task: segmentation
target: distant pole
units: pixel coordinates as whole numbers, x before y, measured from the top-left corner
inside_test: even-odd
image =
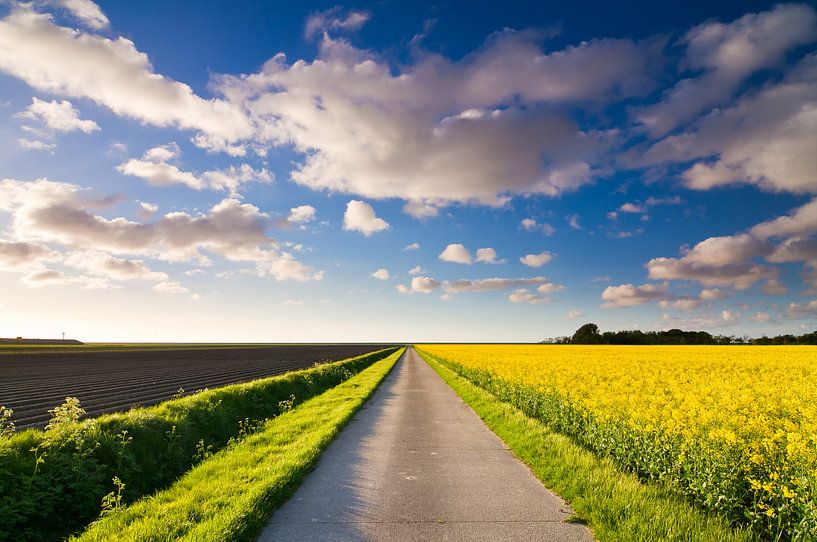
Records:
[[[63,330],[62,335],[62,340],[64,343],[65,339],[65,333]]]

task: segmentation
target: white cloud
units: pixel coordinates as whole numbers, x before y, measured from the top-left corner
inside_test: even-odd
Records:
[[[699,299],[688,297],[683,297],[673,300],[667,299],[663,299],[658,302],[658,306],[664,308],[673,308],[687,311],[698,308],[701,304],[701,300]]]
[[[199,131],[211,140],[231,143],[250,137],[253,132],[252,124],[238,107],[222,99],[204,99],[195,94],[190,87],[154,72],[146,54],[139,52],[133,42],[123,37],[112,39],[55,25],[50,15],[35,12],[27,4],[15,4],[8,16],[0,20],[0,71],[23,80],[37,90],[67,97],[86,98],[121,115],[160,127],[172,126]],[[66,3],[72,6],[90,3],[73,0]]]
[[[730,293],[716,288],[710,289],[704,289],[700,290],[699,299],[707,301],[724,299],[730,296]]]
[[[542,295],[534,293],[527,289],[518,289],[508,295],[509,301],[513,303],[541,304],[550,302],[550,299]]]
[[[422,293],[427,294],[433,291],[439,287],[440,283],[433,278],[421,276],[417,276],[412,278],[409,288],[402,284],[397,286],[398,291],[402,293]]]
[[[380,280],[387,280],[390,278],[389,271],[384,268],[380,268],[371,274],[372,277],[377,279]]]
[[[540,277],[522,278],[498,278],[476,279],[462,279],[454,281],[445,281],[443,284],[445,291],[450,294],[454,294],[470,292],[484,292],[529,286],[539,286],[541,293],[549,293],[561,290],[563,287],[550,283],[547,278],[539,276]]]
[[[498,264],[505,263],[506,260],[497,260],[497,254],[495,249],[488,247],[490,248],[481,248],[477,249],[476,254],[476,261],[484,263],[493,264]]]
[[[541,293],[553,293],[562,291],[566,288],[562,285],[558,285],[550,282],[547,282],[542,284],[537,287],[537,291]]]
[[[18,138],[17,141],[20,146],[27,150],[39,150],[52,151],[56,148],[56,144],[51,143],[47,143],[39,140],[32,140],[24,138]]]
[[[788,289],[786,285],[775,279],[769,279],[761,288],[762,292],[768,295],[784,295],[788,293]]]
[[[137,210],[137,214],[140,218],[144,219],[148,219],[153,217],[158,211],[159,207],[155,204],[147,202],[143,202],[139,201],[139,209]]]
[[[175,294],[184,294],[189,293],[189,289],[185,287],[178,282],[174,281],[165,281],[154,285],[153,290],[154,290],[160,293]]]
[[[572,309],[574,310],[570,310],[567,314],[567,318],[570,319],[574,319],[579,318],[584,316],[585,314],[582,310],[576,309]]]
[[[578,214],[573,214],[566,217],[569,225],[572,229],[579,230],[583,229],[580,223],[580,218]]]
[[[634,203],[625,203],[619,207],[619,212],[630,213],[642,213],[646,210],[642,206]]]
[[[67,100],[58,101],[54,100],[47,102],[33,96],[31,105],[24,111],[16,115],[21,118],[38,121],[50,129],[57,132],[64,132],[81,131],[87,133],[100,130],[99,124],[91,120],[84,120],[79,117],[79,111]]]
[[[403,248],[403,251],[409,251],[418,250],[422,247],[419,243],[415,242],[410,244]]]
[[[196,190],[209,189],[228,191],[232,194],[236,194],[241,185],[248,182],[256,182],[267,183],[272,182],[272,176],[267,169],[256,170],[247,164],[242,164],[238,167],[234,166],[221,170],[214,170],[206,171],[199,176],[193,173],[182,170],[169,162],[179,157],[181,151],[175,143],[152,148],[145,152],[142,159],[131,159],[117,166],[117,170],[122,174],[144,178],[151,186],[164,187],[180,184]]]
[[[42,269],[24,275],[21,280],[24,285],[34,288],[53,286],[65,286],[76,285],[83,289],[92,290],[105,290],[118,288],[105,278],[81,276],[69,276],[60,271],[48,269]]]
[[[654,145],[643,156],[646,164],[697,161],[681,175],[687,186],[694,189],[703,190],[740,183],[752,184],[766,190],[805,193],[817,193],[817,156],[811,151],[817,144],[817,54],[807,55],[782,81],[744,95],[734,105],[717,110],[701,118],[685,132],[665,138]]]
[[[555,255],[547,251],[542,252],[537,254],[528,254],[520,258],[520,262],[527,266],[537,268],[542,266],[546,264],[551,261]]]
[[[114,280],[130,280],[134,279],[156,281],[169,281],[167,273],[152,271],[142,260],[131,260],[115,257],[102,252],[90,250],[69,253],[63,261],[64,265],[89,272],[93,275],[99,275]]]
[[[329,9],[314,13],[309,16],[306,21],[304,34],[307,39],[311,39],[317,34],[338,30],[347,32],[359,30],[370,18],[370,14],[366,12],[353,10],[345,12],[338,6]]]
[[[35,2],[62,8],[68,11],[77,19],[88,27],[96,30],[100,30],[108,27],[110,23],[107,17],[97,4],[91,0],[40,0],[39,2]]]
[[[356,200],[350,200],[347,205],[343,221],[343,229],[349,231],[357,231],[368,237],[375,233],[390,229],[389,223],[382,219],[376,216],[375,212],[371,205],[362,201]]]
[[[621,135],[616,131],[585,130],[560,110],[561,104],[601,100],[641,93],[647,87],[646,66],[652,50],[627,40],[592,40],[553,53],[543,53],[538,33],[505,31],[493,35],[481,49],[456,61],[429,52],[396,69],[393,63],[373,52],[356,48],[347,41],[324,36],[316,60],[288,62],[283,54],[275,55],[257,74],[220,78],[215,87],[232,101],[243,104],[258,127],[259,144],[292,145],[306,156],[291,179],[312,189],[354,194],[371,199],[400,198],[409,202],[405,211],[425,217],[451,202],[503,205],[509,194],[562,194],[592,181],[599,172],[590,165],[609,151]]]
[[[281,303],[284,305],[294,306],[303,305],[304,301],[300,299],[288,299]]]
[[[539,224],[536,219],[532,218],[525,218],[520,221],[520,226],[523,230],[528,231],[540,231],[547,236],[551,236],[555,233],[555,229],[550,224],[546,223]]]
[[[748,14],[730,23],[707,22],[691,29],[682,40],[688,47],[681,66],[687,69],[702,71],[701,75],[681,80],[674,88],[666,92],[661,102],[653,106],[642,108],[637,115],[638,120],[654,135],[664,134],[708,109],[723,103],[737,91],[744,80],[756,71],[775,67],[784,60],[786,51],[813,41],[817,35],[817,17],[813,8],[805,5],[783,4],[765,12]]]
[[[439,210],[437,206],[425,200],[410,200],[403,206],[403,212],[415,218],[420,219],[432,218],[438,216]]]
[[[625,284],[618,286],[608,286],[602,293],[601,298],[606,302],[601,306],[604,308],[616,308],[636,306],[645,304],[651,301],[656,301],[664,299],[666,297],[668,285],[665,283],[661,284],[647,284],[636,286],[632,284]]]
[[[298,224],[311,222],[315,219],[316,213],[315,207],[308,205],[301,205],[290,209],[290,213],[287,219],[289,222]]]
[[[752,320],[758,323],[767,323],[773,320],[772,316],[767,312],[757,312],[752,318]]]
[[[647,206],[668,205],[679,205],[683,203],[683,201],[680,196],[662,197],[657,197],[649,196],[645,202]]]
[[[41,263],[45,261],[51,261],[59,259],[59,254],[43,244],[18,241],[8,241],[0,240],[0,270],[10,270],[14,271],[40,267]]]
[[[95,250],[119,255],[130,254],[175,261],[206,260],[206,253],[218,255],[231,262],[251,262],[255,264],[257,274],[281,280],[320,280],[322,273],[316,272],[280,249],[278,243],[264,232],[273,225],[271,218],[256,207],[232,198],[225,199],[215,205],[206,213],[191,214],[183,212],[168,213],[152,223],[140,223],[119,217],[110,219],[94,213],[82,198],[82,191],[79,186],[45,180],[20,181],[0,179],[0,209],[11,213],[8,231],[14,237],[40,243],[58,243],[73,250]]]
[[[724,322],[733,322],[737,320],[738,316],[734,311],[728,310],[723,310],[721,313],[721,317]]]
[[[443,261],[468,265],[472,264],[472,258],[470,253],[464,245],[457,243],[450,243],[438,256],[438,258]]]
[[[412,276],[416,276],[422,274],[424,271],[422,267],[418,265],[410,269],[408,273]]]
[[[793,302],[788,305],[786,312],[786,317],[795,319],[812,318],[817,316],[817,300],[813,300],[805,303],[795,303]]]

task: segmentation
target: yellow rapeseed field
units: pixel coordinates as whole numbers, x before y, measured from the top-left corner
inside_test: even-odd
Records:
[[[817,540],[817,503],[817,346],[678,346],[480,345],[426,345],[419,347],[464,376],[599,453],[614,457],[621,465],[648,479],[657,479],[701,505],[726,515],[735,523],[749,524],[766,538],[800,540]]]

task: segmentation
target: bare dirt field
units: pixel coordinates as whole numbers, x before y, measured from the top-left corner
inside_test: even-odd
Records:
[[[41,352],[9,353],[0,356],[0,404],[14,410],[13,420],[18,428],[43,426],[49,418],[48,410],[60,404],[69,396],[78,397],[89,416],[128,409],[133,406],[154,404],[172,398],[182,387],[186,393],[269,376],[309,367],[316,363],[340,360],[383,348],[385,345],[364,345],[360,344],[324,345],[301,345],[193,347],[169,347],[165,350],[155,346],[141,351],[133,346],[124,351]]]

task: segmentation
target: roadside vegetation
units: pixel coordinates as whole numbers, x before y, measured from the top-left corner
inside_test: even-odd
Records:
[[[106,514],[73,540],[80,541],[158,541],[162,540],[221,541],[253,540],[274,510],[291,494],[322,452],[392,368],[402,353],[402,348],[331,389],[260,425],[254,433],[207,458],[167,489],[124,507],[114,504]]]
[[[624,471],[612,459],[601,457],[579,444],[574,439],[554,431],[545,423],[528,415],[508,402],[508,396],[497,397],[482,387],[485,381],[474,382],[470,373],[459,374],[462,367],[419,349],[419,353],[456,392],[508,446],[519,459],[528,465],[543,484],[568,501],[575,515],[568,521],[587,523],[596,538],[603,542],[671,542],[732,542],[756,540],[757,536],[744,529],[733,529],[725,519],[696,507],[661,484],[643,484],[636,474]]]
[[[646,481],[654,481],[693,504],[727,519],[732,525],[746,527],[768,540],[816,540],[817,532],[817,405],[811,400],[817,393],[817,348],[805,346],[753,347],[710,346],[664,347],[616,346],[426,345],[423,350],[459,374],[602,457],[612,458],[620,467]]]
[[[282,375],[205,391],[165,402],[150,408],[141,408],[82,421],[83,410],[78,401],[69,398],[66,403],[52,411],[52,418],[46,430],[10,431],[8,418],[3,414],[5,436],[0,436],[0,539],[17,541],[58,539],[88,524],[104,509],[117,508],[167,486],[189,469],[236,440],[244,438],[265,421],[347,380],[364,369],[396,352],[396,347],[353,358]]]

